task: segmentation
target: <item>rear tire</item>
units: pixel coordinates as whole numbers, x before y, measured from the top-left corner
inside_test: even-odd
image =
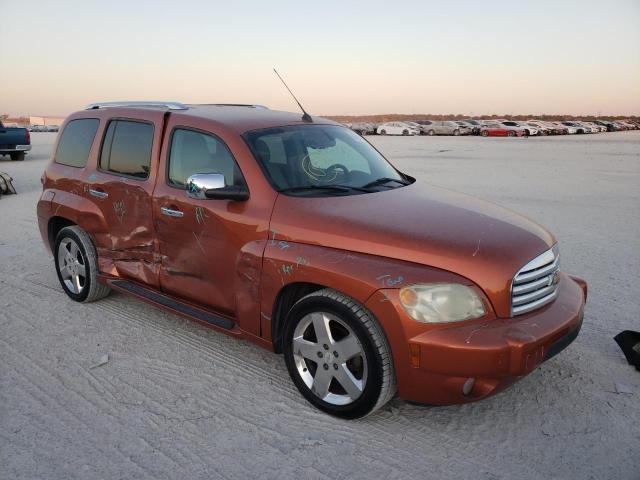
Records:
[[[387,133],[385,129],[382,129],[380,132],[381,135],[386,135]]]
[[[460,135],[460,131],[457,129],[455,130],[454,130],[453,134],[454,136],[458,136]]]
[[[480,135],[484,137],[488,137],[489,136],[489,132],[486,130],[482,130],[480,133]]]
[[[289,312],[283,340],[285,361],[292,380],[304,397],[317,408],[327,413],[341,418],[354,419],[369,415],[387,403],[396,393],[396,384],[390,348],[384,332],[371,312],[351,298],[331,289],[325,289],[311,293],[299,300]]]
[[[409,131],[405,129],[404,131],[403,129],[402,135],[404,136],[409,135]]]
[[[10,156],[11,160],[16,161],[23,161],[25,158],[25,152],[12,152],[14,153],[10,153]]]
[[[98,271],[97,254],[95,248],[88,234],[78,226],[70,226],[60,230],[56,237],[53,250],[56,270],[61,285],[68,296],[75,301],[85,303],[95,301],[105,297],[110,293],[111,289],[105,285],[98,283],[97,278]]]
[[[509,137],[513,137],[517,134],[513,131],[508,131],[507,136]]]

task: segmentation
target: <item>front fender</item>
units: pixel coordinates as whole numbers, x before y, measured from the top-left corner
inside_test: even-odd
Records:
[[[318,285],[331,288],[349,296],[364,305],[369,298],[379,289],[398,289],[410,284],[421,283],[452,282],[473,285],[472,281],[447,271],[389,258],[288,241],[270,240],[265,247],[261,277],[262,292],[261,299],[261,331],[264,338],[271,341],[271,324],[274,319],[274,309],[279,293],[289,285],[297,283]]]

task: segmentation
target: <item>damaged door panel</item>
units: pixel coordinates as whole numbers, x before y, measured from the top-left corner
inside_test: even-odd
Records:
[[[148,112],[143,115],[131,115],[109,119],[103,127],[99,152],[96,159],[97,169],[87,180],[85,195],[97,205],[110,228],[107,234],[101,235],[97,246],[98,254],[102,261],[101,267],[105,273],[142,282],[152,286],[158,287],[158,266],[154,224],[152,213],[152,196],[156,175],[160,141],[164,119],[162,112]]]

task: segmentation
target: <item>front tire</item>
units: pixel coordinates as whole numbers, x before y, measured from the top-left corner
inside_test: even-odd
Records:
[[[334,416],[350,419],[359,418],[372,413],[387,403],[396,393],[396,385],[391,353],[385,334],[372,313],[354,300],[332,289],[324,289],[312,293],[299,300],[288,313],[284,336],[284,356],[289,373],[295,385],[306,399],[317,408]]]
[[[517,134],[513,131],[508,131],[507,136],[509,137],[513,137]]]
[[[60,230],[56,237],[54,249],[54,256],[56,271],[61,285],[66,294],[75,301],[83,303],[90,302],[106,297],[110,292],[110,288],[97,282],[98,267],[96,250],[88,234],[78,226],[70,226]]]
[[[453,131],[453,135],[455,136],[459,136],[460,134],[460,130],[457,129]]]
[[[386,135],[387,133],[385,129],[383,129],[380,131],[380,135]]]
[[[409,131],[405,129],[404,131],[403,129],[402,135],[405,136],[409,135]]]
[[[434,136],[435,135],[435,131],[432,129],[431,129],[426,133],[430,136]]]

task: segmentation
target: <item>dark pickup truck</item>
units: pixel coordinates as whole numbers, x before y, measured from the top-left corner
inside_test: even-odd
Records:
[[[30,134],[26,128],[15,128],[5,127],[0,120],[0,155],[9,155],[12,160],[24,160],[26,152],[31,149]]]

